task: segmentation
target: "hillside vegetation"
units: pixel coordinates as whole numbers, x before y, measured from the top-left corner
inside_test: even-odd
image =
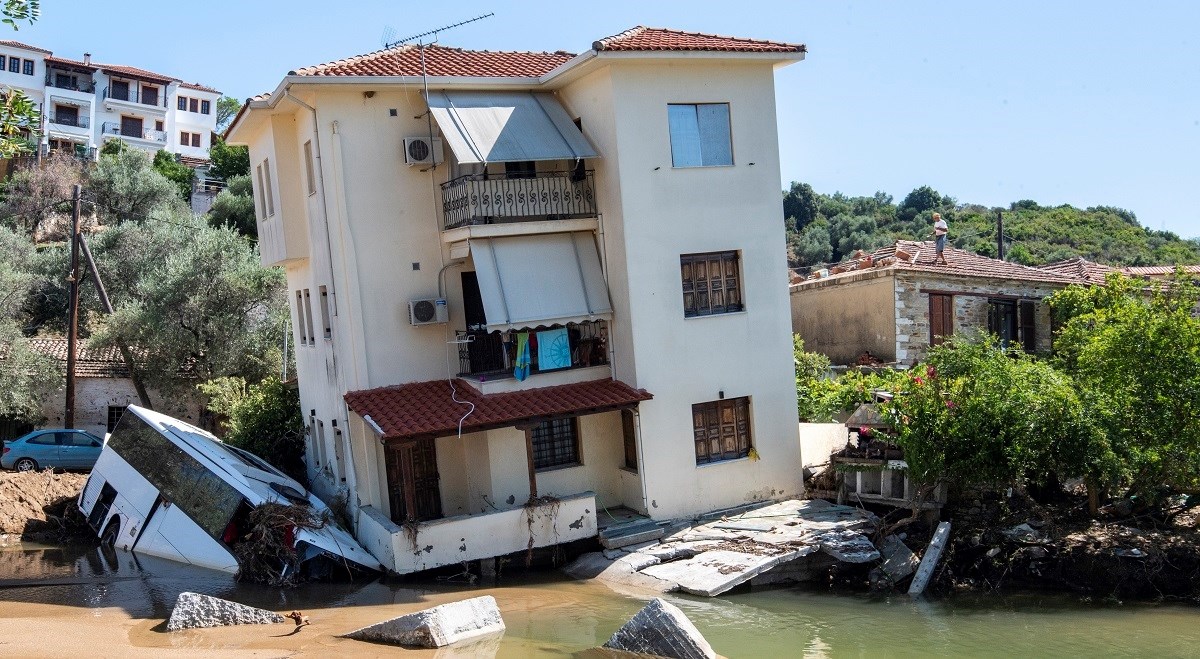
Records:
[[[800,268],[841,261],[858,249],[871,250],[901,239],[920,240],[932,237],[931,212],[939,212],[950,223],[950,245],[991,257],[997,256],[996,213],[1003,210],[1007,260],[1032,265],[1081,256],[1093,261],[1115,265],[1167,265],[1200,263],[1200,239],[1186,240],[1171,232],[1154,230],[1141,226],[1133,212],[1119,208],[1100,206],[1081,209],[1068,205],[1046,207],[1030,200],[1017,201],[1004,209],[960,202],[925,185],[914,190],[897,204],[890,195],[880,192],[870,197],[850,197],[837,192],[831,195],[814,192],[810,185],[793,181],[790,189],[783,192],[790,266]]]

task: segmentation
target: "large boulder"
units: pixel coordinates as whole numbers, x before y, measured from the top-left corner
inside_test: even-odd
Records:
[[[285,618],[277,613],[193,592],[182,592],[178,597],[167,624],[168,631],[245,624],[269,624],[285,622]]]
[[[505,626],[493,596],[480,596],[427,609],[388,620],[347,633],[344,637],[359,640],[397,645],[430,648],[434,648],[504,632]]]
[[[659,598],[655,598],[636,614],[611,637],[604,647],[623,651],[676,659],[714,659],[716,654],[691,621],[675,606]]]

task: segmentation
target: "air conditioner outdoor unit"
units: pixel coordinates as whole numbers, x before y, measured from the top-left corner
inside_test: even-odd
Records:
[[[410,324],[416,326],[444,323],[448,322],[448,307],[445,299],[439,298],[423,299],[409,301],[409,310]]]
[[[444,161],[442,142],[439,138],[432,138],[421,136],[415,137],[405,137],[404,142],[404,155],[406,164],[410,166],[424,164],[440,164]]]

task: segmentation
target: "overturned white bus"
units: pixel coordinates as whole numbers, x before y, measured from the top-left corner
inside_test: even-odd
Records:
[[[246,521],[254,508],[268,502],[310,507],[315,519],[328,518],[328,507],[295,481],[253,454],[225,444],[214,436],[185,422],[136,406],[129,406],[108,440],[77,502],[104,545],[234,573],[240,567],[233,548],[244,539]],[[289,534],[296,554],[296,564],[281,566],[282,570],[323,576],[339,568],[379,570],[382,566],[347,533],[329,522],[316,528],[296,528]]]

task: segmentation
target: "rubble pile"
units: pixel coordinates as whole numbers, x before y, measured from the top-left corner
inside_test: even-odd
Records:
[[[295,531],[300,528],[317,529],[331,522],[318,516],[306,504],[285,504],[268,502],[255,507],[249,514],[242,534],[232,545],[232,550],[238,561],[239,569],[235,577],[239,581],[256,582],[278,587],[295,585],[299,573],[294,569],[299,560],[295,548]]]
[[[596,578],[611,584],[658,592],[681,591],[697,595],[717,596],[745,583],[756,585],[814,579],[835,562],[859,564],[880,560],[880,554],[868,538],[877,529],[877,516],[862,509],[836,505],[823,500],[788,500],[706,522],[677,524],[640,530],[626,537],[652,537],[639,544],[618,546],[582,556],[565,570],[576,578]]]
[[[13,535],[25,540],[60,541],[70,539],[79,533],[81,528],[86,529],[86,524],[80,517],[74,504],[88,478],[88,474],[72,473],[55,473],[51,470],[24,472],[0,472],[0,536]]]

